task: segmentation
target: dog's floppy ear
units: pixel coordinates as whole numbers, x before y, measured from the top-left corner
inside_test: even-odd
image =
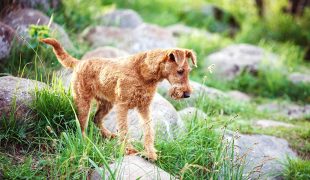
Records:
[[[191,50],[186,50],[186,57],[191,59],[192,62],[195,67],[197,67],[197,62],[195,53]]]
[[[181,52],[183,51],[175,50],[170,50],[172,51],[168,51],[168,58],[169,60],[177,63],[178,65],[183,66],[183,65],[185,61],[183,57],[182,59],[182,54]],[[184,58],[184,53],[183,56]]]

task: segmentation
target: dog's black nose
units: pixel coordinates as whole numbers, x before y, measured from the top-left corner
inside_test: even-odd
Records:
[[[183,94],[183,98],[189,98],[190,97],[190,93],[188,92],[184,92]]]

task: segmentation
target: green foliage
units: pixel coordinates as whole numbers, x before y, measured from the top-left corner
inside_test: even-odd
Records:
[[[28,144],[29,142],[27,138],[29,128],[34,124],[22,122],[19,122],[15,119],[13,113],[9,118],[3,117],[0,118],[0,145],[3,147],[5,147],[12,142],[22,144]]]
[[[30,48],[34,49],[38,47],[39,45],[39,39],[48,38],[50,35],[50,31],[49,26],[41,25],[30,25],[29,29],[30,41],[28,41]]]
[[[108,165],[110,162],[115,160],[119,158],[123,155],[124,151],[122,146],[115,140],[106,140],[102,138],[99,131],[95,128],[93,123],[91,123],[89,129],[89,133],[87,138],[83,139],[80,133],[69,130],[67,132],[63,132],[60,138],[56,140],[57,142],[56,149],[55,153],[49,157],[53,159],[48,165],[50,169],[50,177],[55,178],[68,178],[79,179],[87,177],[87,173],[91,167],[104,167],[106,172],[111,172],[111,174],[115,174],[111,170]]]
[[[236,179],[243,179],[243,167],[239,161],[235,161],[234,156],[234,149],[230,148],[233,142],[226,143],[223,139],[222,132],[221,133],[212,128],[213,124],[206,120],[194,118],[186,120],[187,126],[186,132],[180,134],[176,139],[170,140],[159,138],[157,138],[157,147],[160,152],[160,159],[156,162],[158,166],[165,170],[182,179],[219,179],[223,178]]]
[[[309,102],[310,98],[310,85],[302,83],[295,84],[288,80],[287,75],[280,70],[274,69],[267,69],[262,70],[255,76],[246,71],[243,72],[234,79],[229,81],[225,81],[218,79],[214,77],[209,79],[206,83],[207,85],[218,88],[223,90],[232,89],[237,89],[241,91],[246,92],[253,95],[271,98],[285,98],[290,100],[304,102],[304,103]]]
[[[201,2],[201,0],[197,1],[193,1],[192,0],[191,5],[189,5],[188,1],[180,0],[182,1],[173,0],[167,1],[163,0],[145,1],[144,0],[126,1],[119,0],[113,1],[109,0],[105,2],[106,4],[110,5],[115,3],[118,8],[128,8],[136,10],[143,18],[145,21],[150,22],[164,26],[168,25],[173,24],[179,21],[179,17],[178,16],[183,9],[189,6],[194,6],[192,5],[197,4]]]
[[[47,87],[39,91],[35,91],[35,100],[33,101],[32,108],[37,114],[37,120],[36,129],[35,133],[39,136],[43,136],[47,134],[55,135],[56,137],[63,131],[70,129],[75,129],[76,125],[75,124],[75,112],[73,108],[73,100],[70,91],[68,91],[63,87],[62,82],[57,79],[58,78],[53,78],[51,83],[52,87]]]
[[[293,159],[287,159],[287,162],[286,162],[283,174],[286,179],[292,179],[305,180],[310,179],[310,162],[309,160]]]
[[[80,32],[84,30],[87,26],[96,24],[96,19],[99,15],[103,14],[104,10],[109,7],[104,6],[104,1],[98,0],[92,0],[91,2],[82,0],[68,0],[64,1],[61,1],[61,4],[59,9],[58,9],[54,12],[55,16],[55,22],[64,25],[69,28],[71,32]],[[50,16],[52,13],[51,11]]]
[[[291,42],[280,43],[275,41],[268,41],[263,39],[259,41],[258,46],[259,46],[265,49],[266,51],[271,52],[277,55],[279,59],[279,61],[283,64],[282,71],[287,69],[289,72],[298,71],[301,65],[305,65],[307,64],[303,63],[303,59],[305,54],[305,50],[299,46]]]
[[[299,84],[295,84],[289,81],[286,75],[274,69],[270,70],[271,69],[260,70],[257,77],[256,77],[246,72],[240,75],[235,79],[230,82],[229,83],[233,89],[236,89],[256,95],[273,98],[277,97],[288,98],[292,100],[299,101],[309,102],[310,96],[310,85],[301,83]]]
[[[19,164],[15,164],[11,158],[10,158],[5,154],[0,153],[0,177],[6,179],[43,179],[47,177],[47,173],[44,171],[42,171],[41,164],[41,162],[35,162],[32,158],[34,157],[29,156],[21,161],[23,162]]]
[[[309,25],[308,21],[310,12],[308,8],[302,17],[294,17],[287,13],[283,12],[283,8],[287,6],[287,0],[281,0],[279,1],[266,1],[265,8],[265,14],[263,19],[258,17],[257,15],[251,15],[250,9],[245,9],[247,15],[242,20],[242,29],[243,29],[237,37],[238,41],[250,43],[258,43],[262,39],[266,39],[275,41],[286,42],[293,42],[301,46],[308,46],[309,42],[309,34],[306,29],[309,29]]]

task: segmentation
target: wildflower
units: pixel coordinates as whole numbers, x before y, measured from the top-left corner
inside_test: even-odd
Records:
[[[215,67],[215,64],[211,64],[208,68],[210,74],[212,74]]]

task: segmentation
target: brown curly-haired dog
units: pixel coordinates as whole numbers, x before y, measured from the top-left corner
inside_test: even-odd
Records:
[[[144,133],[144,145],[147,157],[152,160],[157,160],[156,151],[154,147],[154,132],[150,114],[150,104],[156,92],[157,83],[164,79],[168,80],[172,86],[169,92],[172,98],[177,99],[186,98],[190,97],[191,89],[189,82],[188,76],[190,69],[188,58],[192,59],[192,63],[196,66],[196,57],[192,50],[178,48],[153,50],[136,54],[128,57],[111,59],[107,58],[95,58],[87,60],[79,61],[68,54],[56,40],[51,38],[40,40],[43,42],[52,45],[55,54],[60,62],[64,67],[73,69],[72,87],[74,99],[78,112],[78,117],[83,135],[85,136],[85,130],[87,126],[91,102],[94,98],[97,102],[97,110],[94,121],[101,130],[102,135],[106,137],[115,137],[108,129],[104,127],[103,119],[108,113],[114,105],[117,110],[117,120],[121,141],[126,140],[126,136],[128,131],[127,114],[129,109],[136,108],[140,115]],[[128,148],[128,153],[136,152],[130,145],[130,143],[126,143]]]

